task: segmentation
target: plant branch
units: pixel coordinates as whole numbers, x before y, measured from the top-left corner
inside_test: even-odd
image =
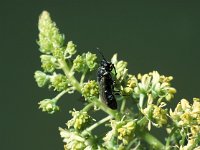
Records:
[[[68,90],[65,90],[61,92],[53,99],[56,99],[56,101],[60,99],[64,94],[68,92]]]
[[[83,136],[90,132],[97,127],[102,124],[113,118],[112,116],[107,116],[107,117],[102,119],[91,126],[89,127],[85,130],[84,130],[82,134]]]
[[[120,110],[121,113],[123,113],[125,108],[126,103],[126,99],[123,98]]]
[[[95,97],[95,98],[90,101],[93,103],[95,103],[93,104],[99,107],[99,108],[111,116],[118,120],[120,119],[119,112],[117,110],[113,110],[106,106],[106,104],[105,104],[99,100],[99,99]]]
[[[92,103],[90,103],[86,105],[82,110],[84,112],[90,111],[88,110],[93,106],[95,105]]]
[[[154,147],[153,148],[161,150],[164,150],[165,147],[162,142],[161,142],[155,137],[149,133],[144,130],[144,131],[139,130],[138,132],[137,130],[137,134],[145,141],[150,145]]]
[[[79,83],[76,79],[72,74],[69,67],[68,66],[65,60],[64,59],[60,59],[58,60],[61,65],[61,67],[68,79],[69,77],[70,81],[71,84],[73,84],[71,85],[75,87],[77,91],[81,92],[81,87]]]
[[[86,73],[86,70],[82,75],[80,81],[80,85],[82,85],[84,81]]]

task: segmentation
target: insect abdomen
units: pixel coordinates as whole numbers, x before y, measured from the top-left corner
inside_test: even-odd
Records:
[[[117,103],[115,98],[113,94],[113,86],[112,81],[113,83],[112,79],[111,79],[107,76],[103,76],[99,81],[99,85],[100,97],[109,108],[113,109],[117,109]]]

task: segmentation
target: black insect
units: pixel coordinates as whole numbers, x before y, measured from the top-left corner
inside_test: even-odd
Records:
[[[114,93],[114,81],[111,75],[111,71],[114,69],[116,74],[116,71],[114,66],[115,65],[110,62],[108,62],[100,51],[99,51],[102,56],[103,59],[102,59],[99,67],[97,73],[97,79],[99,86],[99,91],[101,100],[110,108],[113,109],[117,109],[117,103],[113,91]]]

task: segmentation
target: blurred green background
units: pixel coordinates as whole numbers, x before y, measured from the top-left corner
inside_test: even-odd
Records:
[[[103,1],[99,2],[85,1],[50,0],[36,1],[22,1],[4,1],[0,7],[0,46],[1,52],[0,56],[1,72],[1,85],[0,142],[0,150],[63,150],[63,145],[62,140],[59,135],[58,126],[65,127],[66,120],[70,118],[67,110],[77,106],[81,107],[77,101],[79,95],[64,97],[60,104],[62,110],[54,115],[49,115],[40,111],[37,104],[41,99],[54,97],[55,93],[50,92],[46,89],[42,89],[38,88],[33,78],[33,74],[35,70],[40,69],[40,55],[36,41],[38,33],[37,27],[38,17],[43,10],[49,11],[53,20],[56,22],[61,32],[66,35],[66,40],[73,40],[78,46],[79,52],[85,52],[89,51],[96,53],[95,47],[101,48],[105,56],[109,58],[115,53],[119,53],[119,58],[128,61],[129,72],[134,74],[141,73],[146,73],[157,69],[161,74],[174,76],[173,86],[179,91],[170,106],[174,108],[176,103],[182,98],[200,97],[200,72],[199,68],[200,48],[200,3],[192,1],[162,1],[158,2],[152,1]]]

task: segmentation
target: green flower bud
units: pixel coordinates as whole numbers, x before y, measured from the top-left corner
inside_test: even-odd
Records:
[[[60,34],[58,28],[57,28],[55,23],[53,22],[52,21],[48,12],[47,11],[43,11],[39,18],[38,28],[39,30],[39,38],[38,43],[40,47],[40,51],[43,53],[49,54],[53,52],[55,49],[60,48],[63,44],[64,40],[64,36]]]
[[[67,124],[68,128],[72,127],[76,130],[79,130],[84,128],[89,121],[91,121],[91,117],[89,116],[87,112],[83,112],[77,111],[74,109],[74,110],[69,112],[72,114],[73,118],[67,122]]]
[[[90,81],[89,81],[83,85],[83,86],[82,90],[81,88],[82,94],[86,99],[89,98],[96,96],[98,96],[99,92],[99,90],[97,82],[93,80],[92,80]]]
[[[73,62],[73,66],[76,71],[81,72],[86,72],[88,68],[85,60],[85,53],[83,53],[82,56],[78,55]]]
[[[128,75],[127,87],[129,87],[133,89],[136,87],[138,81],[137,80],[135,76],[133,75]]]
[[[117,53],[115,53],[111,59],[112,64],[116,65],[118,61],[117,58]]]
[[[87,52],[86,55],[86,61],[87,65],[90,70],[91,71],[95,69],[97,65],[97,63],[95,62],[97,58],[96,54],[93,54],[89,52]]]
[[[41,71],[36,71],[34,75],[34,77],[37,83],[38,87],[42,87],[46,85],[47,84],[49,80],[49,76],[44,73]]]
[[[125,95],[131,95],[133,93],[133,89],[129,87],[124,87],[126,88],[122,88],[122,94]]]
[[[137,81],[136,77],[132,75],[128,75],[128,77],[126,81],[126,86],[121,88],[121,90],[124,96],[125,95],[132,95],[135,87],[136,87],[137,83]]]
[[[123,80],[127,77],[128,73],[128,69],[126,68],[127,66],[127,62],[123,61],[118,61],[117,58],[117,54],[114,54],[111,60],[112,63],[114,64],[116,71],[117,74],[116,77],[118,81],[122,82],[122,80]]]
[[[117,79],[122,81],[127,75],[128,69],[126,69],[127,65],[127,62],[123,61],[119,61],[116,65],[115,67],[116,67],[117,76],[116,77]]]
[[[41,101],[37,104],[41,105],[39,107],[40,110],[41,108],[43,112],[49,112],[47,113],[52,114],[59,110],[59,108],[56,104],[57,100],[53,99],[52,100],[50,99],[45,99]]]
[[[138,74],[138,81],[137,85],[134,89],[133,97],[138,98],[141,96],[139,95],[148,95],[149,91],[150,93],[151,85],[151,77],[147,74],[143,74],[145,75]]]
[[[152,95],[154,98],[159,97],[165,97],[166,100],[169,101],[173,98],[175,93],[176,93],[176,89],[170,86],[170,82],[173,78],[172,76],[166,77],[163,75],[161,77],[157,71],[154,71],[148,74],[152,77]]]
[[[50,78],[51,86],[55,89],[53,90],[59,91],[66,90],[68,86],[68,82],[66,76],[62,75],[63,74],[58,74],[54,73]]]
[[[67,47],[65,51],[65,57],[66,55],[68,59],[69,58],[76,53],[76,48],[77,46],[71,41],[69,41],[67,45]],[[67,56],[68,55],[70,56]]]
[[[54,51],[52,51],[53,56],[58,59],[63,58],[64,58],[64,53],[62,48],[58,48],[54,49]]]
[[[97,65],[97,63],[95,62],[97,58],[96,55],[97,54],[93,54],[89,52],[85,53],[87,54],[83,53],[80,57],[80,55],[77,56],[73,62],[73,66],[76,71],[84,73],[85,72],[89,69],[91,71],[95,69]]]
[[[50,73],[54,71],[57,65],[58,65],[57,62],[56,58],[50,55],[42,55],[40,56],[42,64],[42,68],[43,68],[45,72],[50,72]]]
[[[165,98],[168,102],[169,101],[174,98],[174,94],[176,93],[176,89],[172,87],[169,87],[167,92],[169,93],[166,93]]]

